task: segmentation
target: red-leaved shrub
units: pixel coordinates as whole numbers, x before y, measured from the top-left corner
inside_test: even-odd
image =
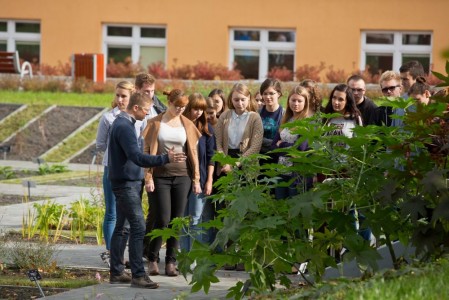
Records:
[[[307,64],[301,66],[297,68],[295,73],[295,77],[297,81],[301,81],[305,79],[310,79],[316,81],[314,82],[319,82],[321,81],[320,74],[325,68],[325,63],[321,62],[319,66],[315,66]]]
[[[63,64],[63,63],[59,62],[57,66],[53,66],[46,64],[33,65],[33,73],[41,75],[50,76],[71,76],[71,63],[67,62]]]
[[[328,70],[325,75],[327,80],[327,82],[334,83],[345,83],[347,79],[350,75],[347,73],[342,69],[340,69],[334,70],[333,65],[328,66]]]
[[[274,67],[268,72],[267,77],[268,78],[275,78],[282,81],[292,81],[293,79],[293,71],[288,69],[284,66],[282,67]]]
[[[162,79],[166,79],[170,78],[170,74],[168,70],[166,70],[165,64],[161,62],[156,62],[151,64],[149,64],[147,69],[149,74],[152,74],[155,78]]]
[[[138,73],[143,72],[145,71],[143,67],[138,63],[132,63],[132,61],[130,57],[126,57],[125,62],[119,62],[117,63],[112,59],[111,58],[106,68],[106,77],[121,78],[134,78]]]

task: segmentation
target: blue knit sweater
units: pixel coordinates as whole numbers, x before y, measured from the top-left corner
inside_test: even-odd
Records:
[[[134,127],[135,119],[126,112],[121,112],[113,123],[111,129],[108,150],[109,160],[108,164],[109,170],[109,178],[113,187],[119,187],[126,186],[127,182],[132,181],[141,181],[143,178],[143,167],[152,167],[161,166],[169,162],[168,154],[162,155],[151,155],[142,153],[142,150],[139,146],[138,138]]]

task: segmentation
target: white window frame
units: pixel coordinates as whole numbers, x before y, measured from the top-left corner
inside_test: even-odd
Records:
[[[433,59],[432,57],[433,39],[433,33],[429,31],[368,31],[361,31],[361,49],[360,70],[366,70],[366,55],[371,54],[375,55],[390,54],[393,56],[393,70],[397,72],[402,64],[402,54],[415,54],[419,55],[422,54],[429,55],[430,65],[431,67]],[[427,34],[431,35],[431,41],[430,45],[402,45],[402,36],[407,34]],[[372,34],[394,34],[393,44],[366,44],[367,33]]]
[[[7,22],[7,32],[0,32],[0,40],[5,41],[6,39],[7,48],[6,52],[12,52],[16,51],[16,42],[28,42],[37,43],[41,46],[41,33],[28,33],[16,32],[16,23],[25,23],[40,24],[40,21],[18,20],[4,20],[0,19],[0,22]],[[39,57],[41,54],[39,50]],[[39,59],[40,62],[40,56]]]
[[[268,55],[270,51],[292,51],[294,56],[293,69],[296,65],[296,30],[293,29],[251,28],[234,27],[230,29],[229,39],[230,51],[228,65],[230,69],[233,69],[235,50],[259,50],[259,69],[258,80],[265,80],[268,72]],[[234,40],[234,35],[235,31],[260,31],[260,41],[246,41]],[[295,36],[294,42],[277,42],[269,41],[269,32],[287,32],[285,31],[292,32]]]
[[[167,55],[167,30],[166,26],[143,25],[139,25],[119,24],[108,23],[103,25],[103,52],[105,56],[105,61],[108,62],[109,61],[107,48],[111,46],[114,47],[119,47],[127,48],[131,47],[131,58],[133,63],[139,62],[140,58],[140,46],[161,47],[165,47],[165,58],[164,65],[166,65]],[[140,28],[161,28],[165,29],[166,34],[166,38],[156,38],[140,37]],[[110,36],[107,35],[107,30],[109,26],[118,27],[132,27],[132,37]]]

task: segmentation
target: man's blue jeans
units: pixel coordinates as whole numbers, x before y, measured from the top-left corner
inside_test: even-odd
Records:
[[[125,220],[128,220],[130,226],[129,249],[129,259],[133,278],[141,277],[145,275],[145,271],[142,258],[143,248],[143,241],[145,233],[145,222],[142,207],[141,193],[142,181],[128,181],[124,187],[113,187],[113,191],[116,197],[116,203],[117,219],[115,228],[112,236],[110,254],[111,252],[111,264],[110,271],[112,275],[118,275],[122,273],[125,267],[124,262],[124,256],[125,248],[122,241],[125,240],[126,230],[124,231]]]

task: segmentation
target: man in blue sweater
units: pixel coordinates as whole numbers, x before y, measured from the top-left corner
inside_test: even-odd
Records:
[[[135,120],[143,120],[148,113],[151,105],[151,99],[147,94],[136,93],[131,96],[128,106],[125,111],[120,113],[112,125],[108,149],[109,161],[109,178],[111,182],[112,190],[116,197],[117,219],[111,242],[110,284],[131,283],[132,287],[156,289],[159,285],[151,280],[145,271],[142,256],[145,231],[145,223],[141,201],[141,193],[143,174],[143,168],[161,166],[170,162],[181,162],[186,160],[185,153],[174,153],[173,148],[167,155],[153,155],[143,154],[134,126]],[[124,271],[124,249],[121,244],[125,219],[130,223],[129,258],[131,268],[132,278]]]

